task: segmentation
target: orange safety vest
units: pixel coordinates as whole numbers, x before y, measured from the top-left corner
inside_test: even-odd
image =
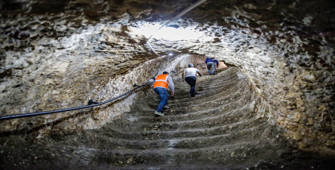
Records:
[[[167,89],[168,89],[168,83],[169,85],[168,76],[170,75],[164,74],[160,75],[158,75],[155,80],[155,84],[154,82],[153,88],[158,87],[163,87]]]

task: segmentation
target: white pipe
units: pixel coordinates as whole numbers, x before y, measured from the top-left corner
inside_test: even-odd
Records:
[[[159,56],[158,52],[157,54],[156,52],[152,47],[150,43],[148,41],[147,43],[150,48],[155,54]]]

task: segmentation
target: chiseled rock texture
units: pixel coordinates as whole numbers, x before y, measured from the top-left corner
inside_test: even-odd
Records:
[[[157,54],[152,51],[146,43],[152,32],[145,34],[146,28],[169,20],[197,1],[191,0],[101,0],[97,1],[79,0],[37,0],[33,1],[23,0],[0,0],[0,116],[52,110],[86,105],[89,99],[99,102],[105,101],[131,90],[134,84],[141,84],[162,71],[172,63],[177,64],[185,54],[212,57],[231,66],[237,67],[250,83],[250,87],[257,95],[255,101],[255,113],[258,117],[267,119],[269,123],[283,129],[286,136],[297,142],[294,147],[304,150],[320,151],[331,155],[335,146],[334,91],[334,78],[335,4],[332,0],[286,0],[264,1],[252,0],[248,1],[228,0],[222,1],[208,0],[187,13],[180,18],[169,23],[169,27],[179,30],[188,29],[200,35],[187,40],[162,39],[154,36],[150,41]],[[1,136],[29,134],[40,139],[49,134],[70,134],[86,129],[96,129],[130,109],[135,93],[121,101],[97,108],[33,117],[0,121]],[[174,58],[167,55],[170,51],[175,53]]]

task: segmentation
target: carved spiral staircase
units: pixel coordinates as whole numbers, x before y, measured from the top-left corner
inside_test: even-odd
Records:
[[[260,169],[268,169],[286,167],[288,163],[277,161],[284,157],[288,160],[294,160],[293,156],[288,154],[291,149],[286,141],[274,126],[270,126],[264,118],[258,118],[254,111],[256,103],[247,80],[238,74],[238,68],[231,67],[220,71],[215,75],[206,75],[197,78],[196,90],[198,95],[192,98],[188,97],[189,87],[186,83],[182,83],[176,74],[174,83],[176,87],[175,96],[169,99],[169,109],[164,111],[165,116],[161,117],[154,116],[154,112],[160,100],[150,87],[139,92],[130,112],[123,113],[121,116],[97,130],[87,130],[82,133],[44,139],[34,144],[25,143],[19,148],[15,148],[17,152],[8,148],[2,151],[8,155],[0,159],[4,169],[43,169],[47,168],[56,169]],[[18,150],[27,150],[30,152],[22,152]]]

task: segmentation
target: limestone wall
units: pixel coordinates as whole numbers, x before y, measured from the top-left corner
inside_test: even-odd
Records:
[[[33,2],[13,1],[1,3],[0,64],[0,116],[51,110],[86,105],[88,100],[105,101],[129,90],[134,83],[141,83],[157,73],[163,68],[175,69],[179,64],[168,65],[174,59],[166,57],[160,57],[153,53],[146,43],[148,37],[140,32],[146,26],[161,24],[190,5],[191,1],[179,1],[173,4],[169,1],[126,1],[68,2]],[[312,1],[275,2],[251,1],[247,4],[232,0],[230,1],[208,1],[188,14],[184,18],[173,21],[169,26],[181,29],[187,28],[195,33],[193,38],[186,40],[173,40],[154,37],[150,43],[160,56],[166,55],[173,50],[176,54],[203,55],[215,58],[229,65],[237,66],[250,81],[252,89],[257,92],[257,105],[255,112],[261,117],[267,117],[271,123],[286,130],[287,136],[300,142],[298,147],[305,148],[312,146],[325,146],[330,148],[335,145],[334,127],[334,26],[332,1]],[[132,96],[121,103],[95,110],[87,110],[79,114],[75,112],[4,121],[0,122],[2,132],[9,133],[16,132],[38,131],[42,134],[47,133],[67,133],[83,128],[96,128],[126,110],[131,102]]]

